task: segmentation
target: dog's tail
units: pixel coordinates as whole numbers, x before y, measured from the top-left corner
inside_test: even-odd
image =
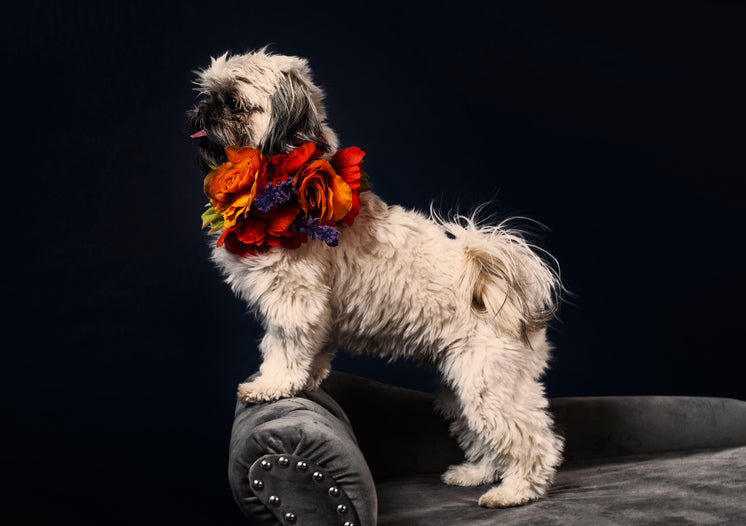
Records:
[[[501,222],[497,225],[488,225],[475,219],[478,212],[471,217],[457,215],[450,221],[445,221],[431,210],[431,216],[458,242],[462,243],[466,261],[461,279],[460,290],[467,291],[473,312],[482,317],[491,318],[500,329],[527,342],[530,334],[545,327],[555,317],[563,288],[556,260],[545,251],[528,242],[526,238],[526,232],[512,225],[528,221],[524,218],[512,218]]]

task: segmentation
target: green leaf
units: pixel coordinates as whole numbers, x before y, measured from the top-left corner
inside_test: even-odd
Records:
[[[371,188],[368,181],[368,176],[366,172],[361,171],[361,182],[359,190],[361,192],[365,191],[369,191]]]
[[[211,228],[207,234],[211,234],[217,231],[220,231],[224,229],[224,222],[221,217],[221,219],[220,220],[212,224],[211,223]]]
[[[202,221],[202,228],[204,228],[218,220],[222,223],[223,221],[222,216],[216,213],[211,206],[201,215]]]

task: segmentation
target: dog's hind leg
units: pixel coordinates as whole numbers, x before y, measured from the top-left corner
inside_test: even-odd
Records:
[[[466,348],[451,354],[449,366],[444,371],[450,385],[458,398],[465,424],[458,440],[465,445],[466,463],[449,468],[443,476],[444,482],[462,485],[477,485],[495,480],[497,473],[501,473],[502,483],[480,497],[479,504],[488,507],[509,507],[523,504],[544,495],[561,460],[562,441],[552,432],[552,421],[546,410],[547,404],[538,376],[543,368],[542,355],[546,355],[547,344],[542,340],[543,348],[534,348],[513,339],[491,338],[475,338]]]
[[[459,486],[472,486],[498,481],[499,468],[494,461],[495,460],[483,455],[484,450],[477,434],[470,429],[457,396],[450,388],[443,386],[436,400],[435,407],[449,424],[449,432],[457,441],[465,456],[465,461],[461,464],[452,466],[444,473],[442,479],[446,484]]]

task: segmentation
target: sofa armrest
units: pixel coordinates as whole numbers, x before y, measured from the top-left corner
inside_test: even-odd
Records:
[[[252,524],[265,525],[295,524],[328,526],[349,524],[375,526],[377,519],[377,500],[374,482],[346,415],[328,394],[319,389],[313,392],[302,392],[296,397],[263,404],[237,404],[230,445],[229,460],[229,481],[236,502]]]

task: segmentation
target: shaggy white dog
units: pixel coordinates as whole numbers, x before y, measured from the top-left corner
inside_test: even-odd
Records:
[[[437,366],[444,385],[438,404],[465,454],[465,463],[450,467],[441,478],[448,484],[471,486],[503,480],[480,497],[480,506],[503,507],[519,505],[544,495],[561,460],[562,440],[554,434],[540,378],[546,366],[549,349],[544,328],[553,317],[560,285],[557,275],[519,233],[506,225],[485,226],[462,217],[450,222],[386,204],[371,191],[361,193],[360,211],[352,226],[342,225],[338,247],[311,240],[294,251],[278,247],[244,258],[217,247],[211,256],[236,294],[253,308],[267,329],[260,346],[262,358],[259,377],[238,387],[238,399],[249,403],[271,401],[317,387],[328,374],[336,348],[394,358],[411,358]],[[331,155],[339,141],[325,122],[322,91],[313,84],[307,62],[301,58],[270,54],[263,49],[249,54],[215,58],[207,69],[198,72],[197,84],[203,98],[191,112],[192,128],[200,139],[200,162],[203,168],[224,162],[223,148],[232,144],[259,148],[267,155],[289,150],[300,141],[313,141]]]

